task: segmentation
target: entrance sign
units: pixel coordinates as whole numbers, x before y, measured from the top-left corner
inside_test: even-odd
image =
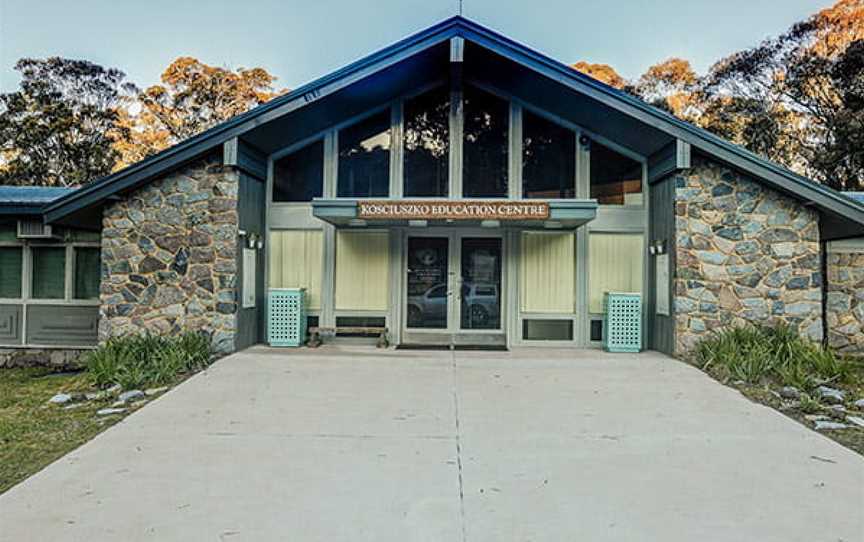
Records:
[[[545,220],[549,218],[549,202],[497,201],[471,201],[443,200],[439,201],[415,200],[384,201],[380,200],[360,200],[358,204],[358,213],[357,218],[366,219],[457,220]]]

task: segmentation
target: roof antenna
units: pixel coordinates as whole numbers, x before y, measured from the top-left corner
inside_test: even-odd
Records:
[[[458,15],[461,17],[463,14],[463,0],[458,0]]]

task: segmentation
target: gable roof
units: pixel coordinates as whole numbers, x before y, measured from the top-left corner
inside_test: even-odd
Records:
[[[624,92],[617,90],[489,29],[457,15],[426,29],[323,77],[203,132],[153,156],[97,181],[51,204],[46,208],[45,217],[48,222],[53,222],[89,206],[98,205],[107,198],[143,185],[156,176],[183,165],[256,127],[313,103],[351,84],[454,37],[460,37],[540,74],[568,88],[691,145],[695,149],[757,178],[781,191],[812,203],[821,209],[864,228],[864,205],[825,186],[812,181],[697,127],[683,121]]]

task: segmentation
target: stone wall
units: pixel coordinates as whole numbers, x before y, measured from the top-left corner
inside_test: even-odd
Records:
[[[55,370],[77,370],[83,367],[81,356],[88,350],[66,349],[9,348],[11,349],[0,349],[0,368],[46,367]]]
[[[196,163],[166,177],[155,181],[124,199],[106,207],[103,218],[101,303],[99,335],[100,341],[111,337],[143,333],[167,334],[198,330],[211,333],[216,351],[228,352],[233,350],[236,325],[238,210],[238,173],[230,168],[224,168],[215,156]]]
[[[848,252],[830,252],[827,256],[827,292],[826,315],[829,345],[844,353],[864,354],[864,253]]]
[[[676,353],[685,356],[710,331],[747,323],[772,324],[783,321],[797,328],[802,335],[817,341],[822,339],[822,286],[818,216],[815,211],[735,171],[699,157],[694,157],[693,168],[676,179],[676,218],[677,270],[675,279]]]

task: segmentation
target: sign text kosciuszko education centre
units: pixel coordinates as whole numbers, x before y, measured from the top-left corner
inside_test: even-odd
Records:
[[[418,201],[401,200],[399,201],[358,201],[358,218],[365,219],[449,220],[545,220],[549,218],[549,204],[545,202],[495,201]]]

